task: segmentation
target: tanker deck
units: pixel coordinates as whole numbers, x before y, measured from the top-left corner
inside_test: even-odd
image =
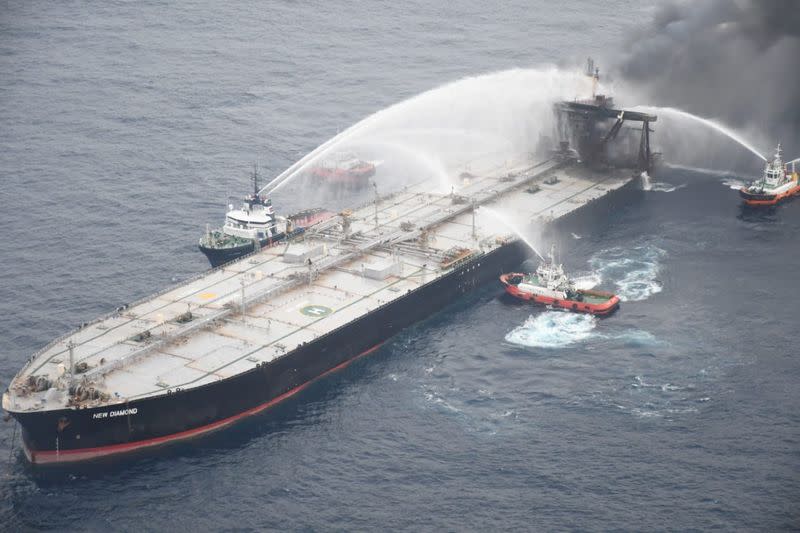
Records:
[[[360,355],[367,353],[403,328],[430,315],[464,293],[519,265],[529,252],[502,224],[474,209],[485,204],[517,220],[554,221],[632,183],[635,173],[621,168],[602,173],[552,160],[536,164],[527,163],[463,179],[457,194],[429,193],[430,184],[417,184],[313,226],[301,238],[267,248],[116,311],[54,341],[31,357],[3,395],[3,408],[21,423],[26,456],[35,464],[79,461],[145,448],[206,433],[263,410]]]

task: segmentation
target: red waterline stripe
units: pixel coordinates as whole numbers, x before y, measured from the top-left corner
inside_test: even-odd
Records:
[[[106,456],[117,453],[123,453],[198,436],[231,424],[243,418],[260,412],[280,402],[304,389],[313,382],[341,369],[356,359],[372,353],[378,349],[383,343],[382,342],[349,359],[277,397],[265,403],[222,420],[217,421],[207,425],[173,434],[141,441],[83,449],[59,451],[34,451],[24,447],[25,453],[31,463],[40,464],[73,462]]]

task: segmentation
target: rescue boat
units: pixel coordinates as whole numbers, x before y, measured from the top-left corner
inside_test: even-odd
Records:
[[[778,143],[773,160],[767,163],[762,177],[741,188],[739,192],[745,204],[749,206],[772,206],[787,198],[800,194],[800,178],[793,162],[791,172],[783,162],[781,156],[781,147]]]
[[[500,276],[500,280],[503,284],[507,293],[521,300],[574,312],[587,313],[600,316],[607,316],[614,312],[619,306],[620,301],[619,297],[609,292],[595,290],[577,289],[573,281],[565,274],[562,264],[556,264],[552,250],[549,261],[543,261],[538,267],[535,273],[507,273]]]

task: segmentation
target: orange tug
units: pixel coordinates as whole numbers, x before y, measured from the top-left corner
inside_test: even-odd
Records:
[[[535,273],[528,274],[518,273],[507,273],[500,276],[500,280],[503,284],[507,293],[522,300],[575,312],[587,313],[600,316],[607,316],[614,312],[619,306],[620,301],[619,297],[611,293],[602,291],[578,289],[565,273],[562,265],[555,263],[554,255],[551,251],[550,261],[544,261],[540,264]]]
[[[800,194],[800,178],[795,170],[793,160],[791,173],[783,162],[781,156],[781,147],[779,143],[773,161],[767,163],[763,174],[761,178],[740,189],[740,195],[747,206],[772,206],[787,198]]]

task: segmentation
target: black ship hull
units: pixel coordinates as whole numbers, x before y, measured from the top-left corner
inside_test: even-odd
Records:
[[[20,422],[27,456],[34,464],[63,463],[90,459],[162,444],[195,436],[221,428],[245,416],[254,414],[299,391],[310,382],[367,353],[404,328],[428,316],[477,286],[496,279],[500,274],[525,260],[527,250],[519,242],[515,241],[465,263],[452,272],[313,341],[297,347],[281,358],[219,382],[186,390],[169,390],[165,395],[132,401],[112,407],[13,414]]]
[[[260,412],[303,389],[311,382],[342,367],[352,360],[373,350],[406,327],[429,316],[478,286],[497,281],[498,276],[520,265],[530,253],[520,241],[512,241],[488,253],[475,256],[447,274],[308,343],[296,346],[282,357],[268,363],[253,364],[253,368],[233,377],[195,388],[167,390],[163,395],[136,400],[114,406],[39,412],[18,412],[12,414],[20,422],[26,455],[33,464],[62,464],[99,458],[153,447],[198,436],[227,426],[242,418]],[[592,212],[594,201],[569,215],[570,220],[584,210]],[[630,188],[631,183],[604,198],[615,196]]]

